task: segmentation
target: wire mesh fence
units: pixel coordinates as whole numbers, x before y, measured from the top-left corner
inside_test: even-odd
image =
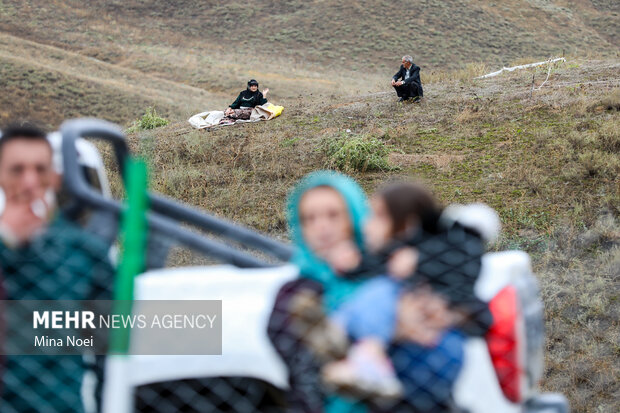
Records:
[[[284,265],[291,249],[274,240],[146,193],[146,168],[130,161],[125,165],[128,205],[120,232],[117,216],[123,208],[92,187],[67,143],[100,127],[116,143],[117,154],[128,154],[120,131],[107,125],[85,120],[63,127],[65,184],[69,190],[56,216],[25,243],[14,244],[0,226],[0,272],[3,303],[0,412],[336,412],[498,412],[519,410],[534,395],[542,364],[542,307],[526,253],[485,254],[485,243],[477,229],[453,220],[439,220],[372,253],[362,254],[357,268],[337,271],[320,260]],[[75,303],[128,302],[134,300],[219,300],[222,304],[221,351],[213,353],[132,353],[141,337],[131,329],[122,329],[127,334],[111,337],[111,351],[55,355],[21,352],[15,346],[32,346],[32,336],[22,334],[30,322],[28,302],[49,300]],[[122,234],[121,263],[117,269],[113,259],[118,233]],[[86,199],[103,207],[87,209],[74,198]],[[25,316],[15,317],[10,310],[23,302]],[[394,270],[395,261],[408,263],[406,274]],[[203,233],[186,231],[190,225],[216,235],[208,238]],[[178,330],[178,342],[191,341],[185,330]],[[214,266],[212,258],[238,266]],[[226,237],[237,241],[234,247],[218,241]],[[173,264],[190,264],[195,267],[165,268]],[[492,408],[478,411],[476,401]],[[262,252],[250,255],[249,247]],[[53,343],[55,336],[42,338]],[[196,257],[196,251],[210,257]]]
[[[284,366],[288,386],[279,385],[251,374],[220,377],[206,367],[201,376],[170,380],[156,380],[130,387],[131,403],[128,412],[357,412],[432,412],[459,411],[454,396],[454,386],[464,363],[466,341],[472,337],[485,338],[495,365],[496,380],[503,388],[506,397],[518,401],[523,398],[520,382],[524,371],[536,378],[536,362],[529,367],[520,360],[519,346],[530,347],[528,355],[532,358],[542,338],[540,306],[534,285],[523,286],[510,297],[491,306],[475,297],[473,288],[483,263],[483,247],[479,238],[465,228],[458,227],[412,241],[419,253],[417,273],[409,280],[394,280],[384,276],[385,262],[372,260],[365,271],[342,275],[359,284],[356,292],[326,310],[324,303],[327,292],[321,284],[303,277],[277,283],[276,296],[255,298],[269,308],[261,328]],[[111,245],[74,223],[58,218],[26,247],[0,249],[4,299],[12,300],[110,300],[116,271],[109,258]],[[2,361],[2,412],[40,412],[97,411],[101,409],[101,392],[106,379],[104,356],[9,356]],[[254,343],[240,343],[251,355]],[[520,339],[518,329],[529,332]],[[530,303],[523,302],[523,297],[529,297]]]
[[[42,300],[111,300],[115,271],[108,257],[110,246],[96,237],[82,230],[79,226],[58,216],[44,232],[31,240],[28,245],[11,248],[0,242],[0,265],[4,300]],[[84,357],[80,355],[10,355],[3,356],[0,408],[1,412],[40,412],[83,411],[85,402],[90,410],[94,408],[96,395],[100,390],[103,371],[102,360],[98,357]],[[19,329],[9,329],[6,333],[12,344],[19,346]],[[12,323],[3,316],[4,325]]]

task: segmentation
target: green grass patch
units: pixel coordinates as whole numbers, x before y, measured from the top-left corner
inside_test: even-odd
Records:
[[[323,142],[324,149],[328,158],[326,167],[338,169],[344,172],[350,173],[355,172],[380,171],[389,171],[397,168],[389,164],[388,157],[389,153],[394,151],[394,147],[385,143],[377,138],[364,135],[356,136],[350,136],[344,135],[339,137],[328,139]]]
[[[141,118],[134,122],[132,126],[128,128],[127,133],[133,133],[138,131],[155,129],[156,128],[168,125],[169,121],[159,116],[156,111],[153,107],[148,107],[146,112]]]

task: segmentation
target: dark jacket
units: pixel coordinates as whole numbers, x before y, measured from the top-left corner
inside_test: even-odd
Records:
[[[2,274],[2,288],[7,300],[90,300],[99,299],[108,300],[112,298],[111,292],[114,280],[114,270],[108,259],[108,245],[104,242],[58,216],[45,231],[27,245],[12,249],[0,241],[0,270]],[[99,357],[91,363],[86,363],[80,355],[51,356],[6,356],[4,362],[3,387],[0,396],[0,411],[39,412],[48,411],[83,412],[81,395],[82,377],[87,370],[94,371],[99,380],[96,391],[100,392],[103,359]]]
[[[439,225],[435,231],[422,229],[408,242],[418,250],[418,263],[415,274],[409,281],[415,286],[420,283],[429,285],[432,290],[444,297],[453,309],[456,309],[467,315],[465,322],[460,327],[466,334],[479,336],[484,335],[492,322],[492,317],[485,302],[478,299],[474,291],[474,286],[480,273],[482,264],[482,256],[485,251],[484,244],[479,234],[474,230],[456,223],[447,226]]]
[[[268,335],[274,347],[285,363],[289,371],[289,380],[290,388],[285,394],[287,404],[290,412],[303,413],[319,413],[323,412],[324,395],[320,375],[321,364],[319,360],[303,341],[302,336],[308,332],[294,323],[293,302],[296,295],[305,290],[323,296],[324,287],[318,282],[303,277],[285,284],[278,293],[268,325]]]
[[[413,289],[426,285],[446,299],[451,307],[467,314],[468,318],[460,328],[469,335],[479,336],[485,334],[492,321],[492,317],[488,309],[488,305],[477,298],[474,292],[474,286],[480,273],[483,255],[485,251],[481,237],[476,231],[456,223],[446,226],[440,224],[438,218],[423,220],[424,225],[416,234],[404,240],[395,240],[377,255],[366,255],[359,267],[344,276],[352,278],[366,278],[387,273],[387,261],[394,251],[407,246],[415,247],[418,252],[418,262],[415,274],[407,280],[408,287]]]
[[[399,70],[393,77],[394,80],[397,81],[401,79],[404,81],[405,85],[409,85],[412,83],[416,83],[421,88],[420,71],[420,67],[412,63],[410,70],[410,77],[405,80],[405,76],[407,71],[403,65],[401,65]]]
[[[234,102],[229,107],[233,109],[238,109],[241,107],[253,107],[267,103],[267,100],[260,91],[253,92],[247,89],[240,93]]]

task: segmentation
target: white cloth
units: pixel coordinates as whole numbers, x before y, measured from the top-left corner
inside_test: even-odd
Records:
[[[225,115],[223,111],[207,111],[194,115],[187,120],[194,128],[198,129],[202,129],[214,126],[218,124]]]
[[[208,111],[199,113],[189,118],[188,121],[195,129],[206,129],[218,125],[225,115],[223,111]],[[232,123],[226,123],[223,125],[231,125],[237,123],[254,122],[264,120],[270,120],[282,113],[273,110],[278,106],[267,104],[254,107],[249,120],[245,120],[239,119]]]

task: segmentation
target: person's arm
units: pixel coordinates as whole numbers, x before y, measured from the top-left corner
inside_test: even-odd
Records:
[[[351,269],[340,275],[344,278],[352,280],[358,280],[365,279],[380,275],[386,274],[387,270],[386,263],[388,257],[376,255],[366,253],[361,255],[361,260],[356,268]]]
[[[405,76],[402,74],[403,70],[403,66],[401,66],[399,70],[393,77],[391,81],[391,85],[394,86],[398,86],[399,84],[398,79]]]
[[[260,92],[259,91],[258,101],[258,105],[263,105],[267,103],[268,101],[266,97],[267,92],[268,94],[269,89],[265,89],[265,95],[264,95]]]
[[[395,82],[399,80],[399,78],[404,77],[402,74],[403,68],[403,66],[401,66],[398,71],[393,77],[393,79]]]
[[[408,248],[408,245],[398,240],[393,240],[380,251],[376,253],[366,253],[362,254],[361,259],[357,267],[346,271],[342,276],[349,279],[363,279],[373,277],[379,275],[383,275],[388,273],[388,262],[394,253],[395,253],[401,249]]]

